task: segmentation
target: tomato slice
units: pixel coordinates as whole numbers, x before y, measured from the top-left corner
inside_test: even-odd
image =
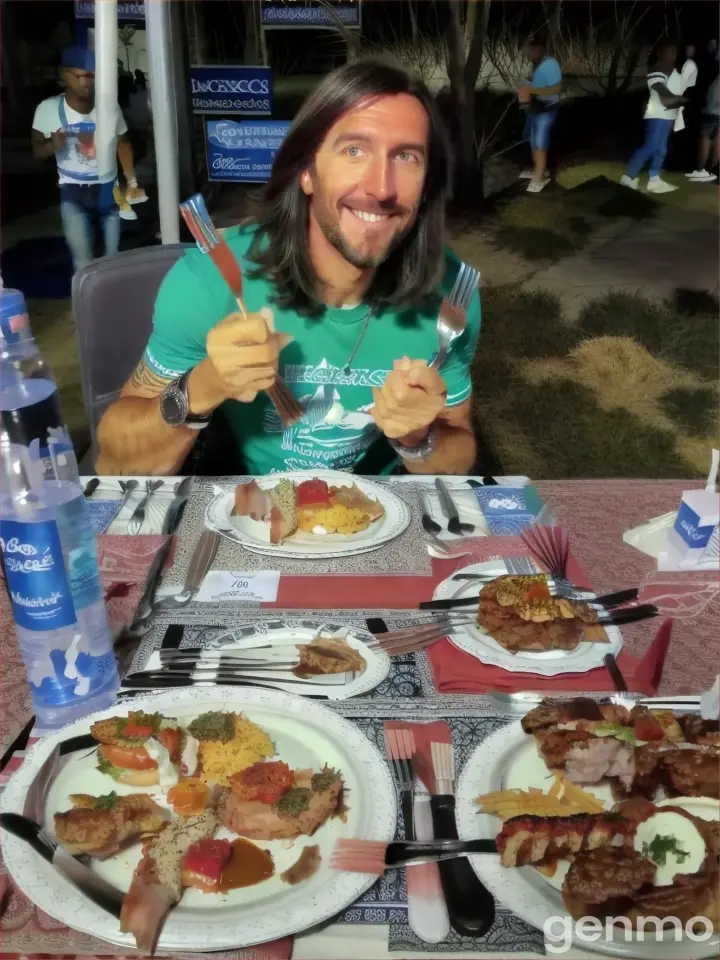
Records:
[[[325,481],[318,479],[305,481],[297,486],[297,505],[301,507],[305,506],[330,503],[330,494],[328,485]]]
[[[138,770],[149,770],[157,767],[157,763],[148,754],[144,747],[140,746],[134,747],[126,747],[108,744],[102,744],[99,748],[99,754],[112,765],[121,769]]]
[[[180,758],[181,746],[181,731],[177,728],[167,728],[158,731],[156,738],[168,751],[172,763],[178,762]]]
[[[642,715],[635,718],[633,725],[633,730],[637,739],[649,742],[660,740],[664,737],[664,732],[662,726],[651,716],[646,716]]]
[[[281,798],[295,783],[295,774],[283,761],[260,761],[228,778],[234,793],[242,799],[252,801],[257,801],[271,805]]]

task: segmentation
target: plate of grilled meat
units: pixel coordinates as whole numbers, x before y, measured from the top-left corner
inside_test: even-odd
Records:
[[[502,903],[540,930],[552,917],[568,917],[568,923],[590,917],[600,920],[600,938],[575,940],[576,946],[620,957],[689,960],[717,956],[720,949],[720,723],[691,715],[578,698],[565,701],[546,699],[519,721],[499,729],[477,747],[461,774],[457,795],[458,832],[463,840],[496,835],[499,858],[485,855],[470,858],[477,875]],[[649,926],[643,918],[656,918]]]
[[[368,837],[385,842],[394,836],[396,815],[395,794],[388,770],[374,746],[357,727],[318,704],[282,692],[216,687],[142,696],[76,722],[39,742],[7,785],[2,798],[2,848],[5,865],[18,886],[40,909],[75,929],[143,953],[230,950],[285,937],[331,918],[356,900],[375,880],[364,874],[331,872],[329,856],[338,837]],[[23,818],[42,827],[43,835],[65,858],[43,857],[19,836],[6,831]],[[99,904],[93,895],[100,883],[111,893]]]
[[[602,622],[607,615],[590,602],[569,600],[552,594],[547,575],[541,573],[521,575],[508,574],[503,562],[490,561],[467,566],[439,584],[433,595],[433,600],[456,600],[465,605],[459,605],[453,614],[450,638],[454,645],[485,663],[498,666],[506,670],[552,676],[562,673],[582,673],[603,665],[603,659],[608,653],[617,656],[622,647],[622,635],[617,627]],[[473,597],[478,597],[477,607],[470,605]]]

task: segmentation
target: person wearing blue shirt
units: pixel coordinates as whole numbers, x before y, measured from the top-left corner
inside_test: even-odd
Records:
[[[558,61],[547,54],[545,43],[538,38],[533,38],[526,43],[523,53],[533,66],[533,70],[529,83],[521,86],[518,94],[521,107],[527,111],[525,135],[529,140],[532,152],[534,168],[523,172],[519,177],[531,180],[527,188],[528,192],[535,193],[542,191],[549,181],[547,173],[547,158],[550,141],[550,132],[556,119],[562,84],[562,72]]]

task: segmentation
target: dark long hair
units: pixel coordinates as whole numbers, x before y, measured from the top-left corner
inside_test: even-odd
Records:
[[[309,199],[300,187],[300,175],[311,165],[316,152],[330,129],[338,119],[364,99],[386,95],[409,94],[421,102],[429,118],[428,164],[422,199],[413,227],[376,271],[366,297],[368,304],[379,310],[384,306],[406,307],[427,297],[441,280],[444,269],[444,221],[450,166],[447,139],[435,100],[424,83],[393,64],[374,58],[354,61],[331,73],[304,102],[275,159],[271,177],[263,192],[259,213],[252,218],[259,227],[248,254],[255,266],[250,275],[264,278],[275,287],[274,301],[282,308],[290,308],[308,316],[321,312],[316,275],[310,257],[308,239],[308,217]]]

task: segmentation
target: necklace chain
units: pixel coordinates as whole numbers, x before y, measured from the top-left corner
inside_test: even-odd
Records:
[[[350,373],[352,364],[355,358],[367,332],[373,314],[373,310],[369,309],[363,318],[362,323],[362,328],[359,336],[347,360],[342,369],[344,374],[346,375]]]

